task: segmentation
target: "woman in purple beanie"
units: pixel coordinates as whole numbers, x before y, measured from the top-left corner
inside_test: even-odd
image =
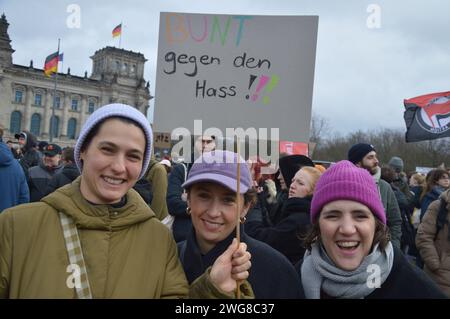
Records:
[[[340,161],[327,170],[318,181],[311,205],[311,221],[313,226],[305,241],[307,250],[303,259],[297,266],[306,298],[313,299],[345,298],[360,299],[398,299],[421,298],[445,298],[443,292],[419,269],[409,263],[400,250],[394,248],[390,242],[385,213],[376,185],[368,172],[357,167],[348,161]]]
[[[192,221],[192,228],[186,240],[178,243],[179,255],[189,283],[193,282],[210,267],[232,242],[236,235],[235,229],[238,224],[238,212],[241,224],[245,222],[247,214],[256,200],[256,191],[254,190],[250,172],[244,160],[237,154],[232,152],[216,150],[203,155],[195,161],[183,186],[187,191],[188,214],[190,214]],[[271,247],[264,243],[247,236],[244,231],[244,227],[240,224],[240,239],[246,246],[247,250],[251,255],[251,266],[248,279],[255,297],[259,299],[303,298],[303,294],[298,276],[286,257]],[[240,186],[239,191],[240,201],[238,208],[236,198],[238,182]],[[239,181],[237,174],[237,164],[239,160],[240,166],[240,176]]]

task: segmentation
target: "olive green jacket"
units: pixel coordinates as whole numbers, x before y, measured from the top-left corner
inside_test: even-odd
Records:
[[[149,168],[146,173],[145,177],[152,186],[152,193],[153,197],[152,199],[151,208],[155,214],[157,218],[161,221],[168,216],[168,211],[166,199],[168,185],[168,181],[167,172],[163,165],[159,163],[159,162],[152,158],[149,165]]]
[[[188,297],[201,298],[225,298],[230,296],[222,293],[210,283],[207,272],[189,287],[182,267],[178,258],[177,248],[169,229],[159,222],[152,211],[135,191],[131,189],[127,194],[127,202],[122,208],[115,208],[110,205],[92,205],[85,200],[80,191],[80,177],[72,183],[43,198],[41,202],[21,205],[5,210],[0,216],[0,298],[76,298],[75,290],[68,285],[72,272],[66,272],[70,263],[66,248],[58,212],[63,212],[72,218],[77,227],[92,293],[94,298],[184,298]]]

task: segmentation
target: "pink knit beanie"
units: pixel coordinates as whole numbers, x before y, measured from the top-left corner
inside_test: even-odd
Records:
[[[377,186],[373,178],[368,171],[357,167],[349,161],[343,160],[333,165],[322,175],[317,183],[311,205],[311,221],[313,222],[318,218],[319,214],[324,206],[329,203],[336,200],[350,200],[358,202],[368,207],[371,211],[382,223],[386,224],[386,217]]]

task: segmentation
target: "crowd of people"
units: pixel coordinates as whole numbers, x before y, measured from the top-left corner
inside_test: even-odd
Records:
[[[380,164],[375,146],[363,141],[352,146],[344,159],[325,168],[304,155],[281,155],[278,164],[279,170],[267,171],[268,164],[258,157],[246,161],[237,153],[220,150],[215,136],[201,136],[196,139],[189,163],[174,162],[169,158],[155,159],[152,132],[146,117],[130,105],[110,104],[96,110],[83,126],[74,147],[62,148],[54,143],[38,142],[31,132],[25,131],[16,134],[17,150],[15,141],[0,142],[0,298],[225,298],[304,299],[356,298],[361,299],[450,298],[450,170],[443,167],[432,169],[425,176],[417,172],[405,173],[403,158],[393,156],[385,166]]]

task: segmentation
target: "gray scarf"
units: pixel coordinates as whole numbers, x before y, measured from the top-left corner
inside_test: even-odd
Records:
[[[313,244],[311,251],[306,251],[301,270],[302,283],[305,293],[306,299],[320,299],[321,289],[328,295],[335,298],[341,298],[360,299],[366,297],[378,287],[373,287],[372,277],[375,274],[374,269],[380,270],[380,287],[384,282],[392,269],[394,254],[392,244],[389,242],[383,253],[378,248],[378,243],[374,248],[371,254],[365,257],[359,267],[352,271],[346,271],[336,267],[326,253],[321,244],[317,243]]]

